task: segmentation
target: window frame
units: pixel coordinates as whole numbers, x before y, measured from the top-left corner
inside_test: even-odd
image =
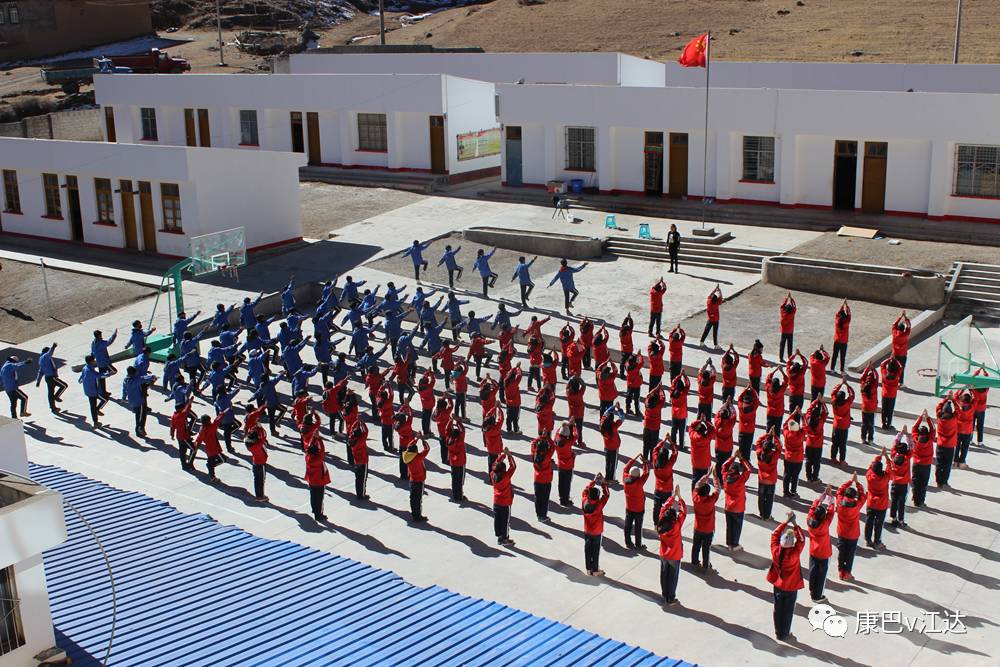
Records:
[[[111,180],[107,178],[94,178],[95,197],[97,214],[97,218],[96,222],[100,224],[115,225],[115,216],[114,207],[113,188]]]
[[[2,173],[4,200],[4,207],[3,212],[10,214],[22,214],[19,189],[19,184],[17,178],[17,170],[3,169]]]
[[[63,219],[60,187],[58,174],[52,173],[42,173],[43,193],[43,199],[45,206],[45,217],[52,219]]]
[[[388,153],[387,133],[387,114],[381,113],[358,112],[356,120],[357,124],[358,152],[365,152]]]
[[[239,114],[240,138],[239,145],[259,147],[259,130],[258,115],[256,110],[246,110],[240,109]]]
[[[592,172],[596,171],[596,128],[584,126],[566,126],[564,134],[565,142],[565,171]],[[590,133],[589,141],[582,137],[574,138],[570,136],[577,132]],[[586,148],[589,142],[589,156]]]
[[[956,144],[955,153],[955,162],[951,196],[958,197],[989,199],[1000,199],[1000,145],[970,144]],[[964,177],[967,182],[963,183],[963,164],[967,165],[968,175]],[[972,153],[967,158],[962,157],[962,152]],[[977,173],[984,168],[988,171],[985,173]],[[985,186],[989,181],[993,182],[991,187]]]
[[[14,566],[10,566],[0,569],[0,656],[6,655],[13,652],[26,644],[25,636],[21,611],[20,599],[18,595],[16,577]]]
[[[158,141],[158,130],[156,112],[156,107],[140,107],[141,141]]]
[[[741,182],[773,184],[775,173],[775,137],[764,135],[743,135],[742,140],[742,157]]]
[[[172,233],[183,233],[183,223],[181,206],[180,201],[180,188],[179,184],[169,183],[160,183],[161,208],[163,217],[161,231]],[[167,188],[175,189],[177,194],[167,192]]]
[[[7,22],[7,10],[5,6],[0,6],[0,25],[5,25]]]
[[[18,5],[9,5],[7,15],[8,23],[12,25],[18,25],[21,23],[20,18],[20,13]]]

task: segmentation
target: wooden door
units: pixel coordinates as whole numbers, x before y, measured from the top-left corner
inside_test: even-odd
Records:
[[[313,165],[318,165],[322,164],[321,151],[321,142],[318,112],[307,112],[306,117],[308,148],[308,164]]]
[[[663,188],[663,132],[646,132],[644,150],[644,190],[647,195],[654,196],[662,196]]]
[[[688,133],[669,133],[670,144],[669,149],[669,173],[668,196],[672,198],[683,198],[687,196],[688,190]]]
[[[293,152],[300,153],[305,153],[303,120],[301,112],[293,111],[290,114],[291,147]]]
[[[194,109],[184,109],[184,119],[186,143],[187,146],[192,147],[197,146],[197,142],[195,118],[195,114]]]
[[[113,107],[105,106],[104,109],[104,114],[106,127],[107,141],[113,143],[117,142]]]
[[[156,234],[152,192],[150,183],[141,181],[138,183],[139,189],[140,211],[141,216],[143,243],[143,250],[147,252],[156,252]]]
[[[122,216],[125,238],[125,249],[138,250],[138,245],[136,223],[134,205],[134,194],[132,190],[132,180],[120,180],[119,185],[121,200]]]
[[[833,189],[833,208],[844,210],[854,210],[855,206],[857,179],[857,141],[835,141],[835,155]]]
[[[82,242],[84,239],[84,234],[82,218],[82,213],[79,195],[78,181],[76,176],[67,175],[66,180],[67,198],[71,228],[71,237],[73,241]]]
[[[862,210],[867,213],[884,213],[885,207],[885,196],[887,161],[887,142],[865,142],[865,150],[862,179]]]
[[[506,172],[506,185],[519,186],[523,184],[522,165],[522,130],[521,126],[508,126],[505,128],[506,142],[506,154],[505,158]]]
[[[211,147],[211,139],[208,109],[198,109],[198,128],[200,141],[199,145],[203,147]]]
[[[444,120],[443,116],[429,116],[431,171],[438,174],[446,173],[444,134]]]

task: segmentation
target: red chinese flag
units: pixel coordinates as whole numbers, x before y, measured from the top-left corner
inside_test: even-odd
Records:
[[[677,62],[684,67],[706,67],[707,63],[708,33],[699,36],[693,39],[685,46],[681,55]]]

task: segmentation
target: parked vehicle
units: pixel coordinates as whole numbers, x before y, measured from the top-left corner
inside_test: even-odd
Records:
[[[93,75],[97,73],[113,73],[117,74],[132,73],[161,73],[165,74],[180,73],[190,70],[190,64],[184,59],[171,57],[166,53],[154,48],[147,53],[134,55],[95,58],[89,66],[78,65],[42,69],[40,73],[41,79],[49,85],[59,85],[68,94],[73,94],[79,91],[80,85],[93,82]]]

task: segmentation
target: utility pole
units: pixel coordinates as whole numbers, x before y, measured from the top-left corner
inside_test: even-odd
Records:
[[[386,44],[385,36],[384,5],[384,0],[379,0],[379,20],[380,28],[379,26],[380,43],[382,46]]]
[[[962,0],[957,0],[957,11],[955,31],[954,42],[953,63],[958,65],[959,59],[960,39],[961,23],[963,3]]]
[[[221,0],[216,0],[216,13],[217,25],[218,41],[219,59],[218,66],[225,67],[226,65],[224,58],[224,46],[221,25],[221,7],[220,9]]]

